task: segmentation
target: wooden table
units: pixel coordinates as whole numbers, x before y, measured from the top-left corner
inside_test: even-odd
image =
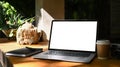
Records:
[[[79,63],[71,62],[59,61],[47,60],[35,59],[31,57],[21,58],[23,57],[8,57],[12,63],[13,63],[14,67],[120,67],[120,60],[114,59],[100,60],[96,58],[90,63],[89,64]],[[5,39],[0,39],[0,49],[5,52],[16,49],[25,47],[27,46],[35,48],[44,48],[42,49],[47,50],[48,46],[48,42],[41,42],[37,44],[29,45],[20,45],[15,42],[17,41],[9,41]]]

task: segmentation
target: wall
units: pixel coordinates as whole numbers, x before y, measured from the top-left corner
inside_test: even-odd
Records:
[[[64,0],[43,0],[43,7],[53,18],[58,19],[64,19]]]
[[[64,19],[64,0],[34,0],[36,1],[35,4],[35,10],[36,14],[35,12],[37,21],[37,23],[39,18],[37,18],[41,16],[40,11],[41,8],[44,8],[53,18],[58,19]]]
[[[40,9],[42,8],[42,0],[35,0],[35,11],[36,21],[36,25],[35,23],[36,27],[39,21],[39,17],[41,17]]]
[[[42,33],[41,41],[42,40],[47,40],[45,39],[49,40],[50,35],[49,37],[50,34],[51,22],[53,19],[64,19],[64,0],[36,0],[36,6],[35,4],[36,8],[35,11],[36,9],[35,13],[36,11],[35,15],[36,13],[36,26],[38,27],[38,31],[42,31],[45,33]]]

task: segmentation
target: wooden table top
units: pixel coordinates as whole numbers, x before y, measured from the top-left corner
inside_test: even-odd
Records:
[[[81,63],[69,62],[61,61],[49,60],[35,59],[31,57],[24,57],[26,58],[19,57],[15,57],[9,56],[11,57],[8,57],[11,62],[13,63],[14,67],[120,67],[120,60],[114,59],[100,60],[96,58],[90,63],[88,64]],[[9,41],[4,39],[0,39],[0,49],[4,52],[5,52],[16,49],[22,48],[28,46],[28,47],[39,48],[44,48],[42,49],[47,50],[48,46],[48,42],[39,42],[38,44],[28,45],[20,45],[15,42],[17,41]]]

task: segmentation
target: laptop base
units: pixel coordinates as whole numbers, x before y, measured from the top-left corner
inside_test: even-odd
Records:
[[[38,59],[43,59],[56,60],[68,61],[72,62],[76,62],[89,63],[92,61],[95,56],[95,53],[91,53],[89,57],[75,57],[69,56],[65,56],[51,55],[45,55],[47,51],[40,53],[33,56],[31,57]]]

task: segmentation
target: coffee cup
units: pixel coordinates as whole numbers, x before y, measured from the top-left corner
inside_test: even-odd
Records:
[[[96,45],[97,43],[97,55],[98,59],[108,59],[110,55],[110,41],[108,40],[97,40]]]

